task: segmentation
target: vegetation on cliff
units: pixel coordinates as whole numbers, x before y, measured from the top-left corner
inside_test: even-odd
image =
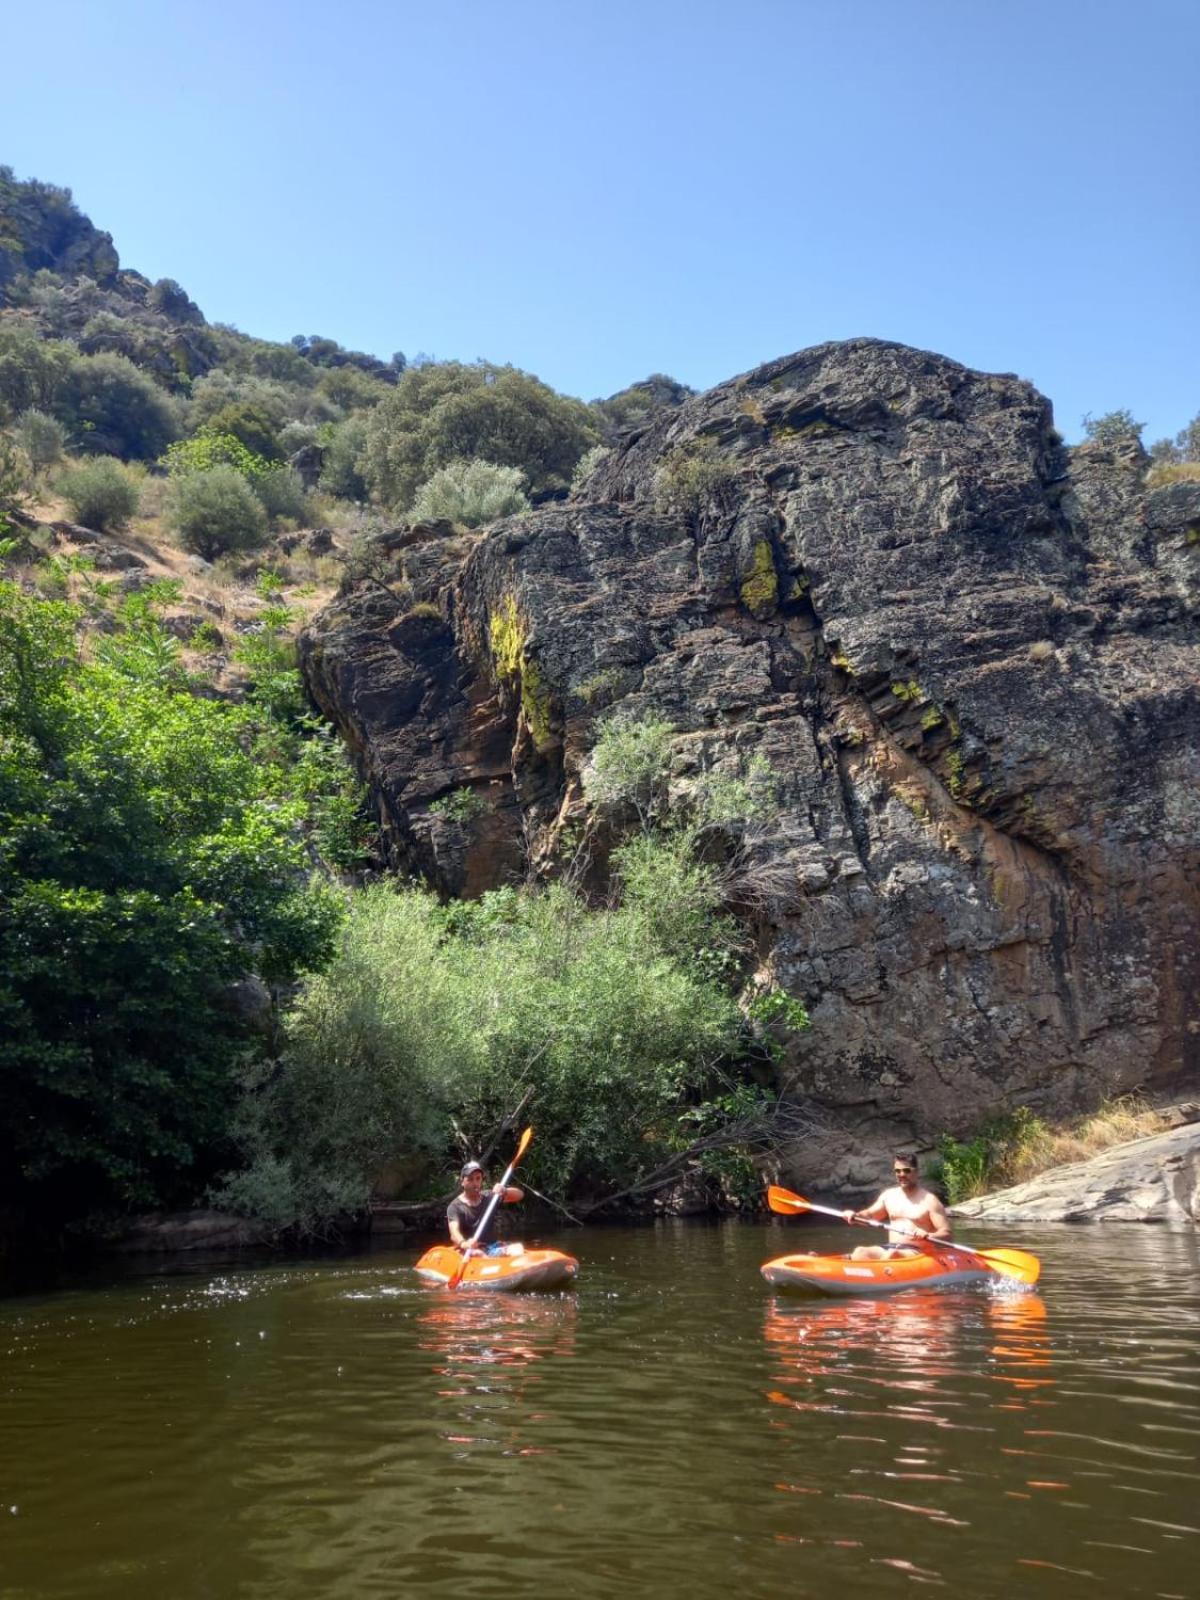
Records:
[[[0,1128],[0,1171],[6,1201],[34,1201],[50,1216],[73,1217],[95,1209],[191,1199],[217,1157],[232,1105],[235,1063],[254,1043],[254,1030],[237,1007],[234,986],[252,974],[284,984],[328,955],[339,914],[330,893],[310,881],[302,834],[311,809],[278,764],[263,759],[265,720],[253,702],[240,707],[195,696],[178,670],[173,641],[157,627],[146,595],[127,603],[119,628],[86,656],[79,646],[79,611],[66,603],[38,600],[3,582],[0,597],[0,1061],[5,1091]]]

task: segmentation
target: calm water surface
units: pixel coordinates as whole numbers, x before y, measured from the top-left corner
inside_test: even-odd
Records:
[[[846,1248],[846,1230],[729,1223],[579,1232],[549,1240],[583,1260],[578,1291],[556,1297],[482,1297],[420,1288],[412,1276],[413,1251],[260,1267],[207,1267],[0,1301],[0,1595],[6,1600],[171,1596],[178,1600],[289,1600],[310,1596],[690,1597],[858,1597],[943,1586],[971,1596],[1200,1595],[1200,1254],[1195,1236],[1132,1228],[1023,1230],[989,1238],[1037,1250],[1046,1266],[1039,1294],[912,1291],[885,1301],[783,1299],[758,1278],[760,1261],[798,1246]]]

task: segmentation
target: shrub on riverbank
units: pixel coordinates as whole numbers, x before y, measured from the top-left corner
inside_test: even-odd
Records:
[[[355,896],[334,963],[306,984],[288,1021],[286,1044],[277,1072],[249,1076],[238,1126],[246,1167],[225,1182],[220,1203],[305,1231],[338,1212],[362,1208],[380,1167],[400,1156],[416,1155],[449,1166],[451,1116],[476,1148],[529,1091],[539,1139],[527,1165],[536,1183],[554,1194],[609,1192],[636,1181],[678,1147],[678,1115],[704,1091],[718,1062],[735,1050],[744,1025],[731,994],[692,963],[665,951],[642,904],[592,911],[562,885],[537,893],[497,890],[477,902],[445,907],[424,890],[377,885]]]
[[[64,1219],[112,1208],[191,1201],[228,1129],[237,1058],[255,1043],[254,1029],[231,1003],[231,987],[251,974],[287,982],[328,955],[339,910],[329,894],[308,884],[300,829],[307,807],[288,797],[277,772],[248,752],[259,712],[193,696],[178,664],[176,644],[155,623],[147,595],[132,596],[94,660],[80,655],[75,607],[31,599],[10,583],[0,585],[0,1080],[0,1199]]]
[[[948,1202],[953,1204],[1029,1180],[1058,1166],[1087,1159],[1115,1145],[1163,1131],[1169,1125],[1161,1115],[1134,1096],[1122,1096],[1105,1103],[1095,1112],[1055,1129],[1027,1108],[988,1124],[969,1140],[959,1141],[946,1134],[938,1143],[939,1166],[934,1175],[945,1189]]]

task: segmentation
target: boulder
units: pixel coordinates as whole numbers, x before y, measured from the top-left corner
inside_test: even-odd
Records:
[[[1019,1185],[953,1206],[953,1216],[1000,1223],[1029,1222],[1155,1222],[1179,1225],[1200,1223],[1200,1123],[1194,1123],[1123,1144],[1088,1159],[1057,1168]]]
[[[116,1239],[109,1241],[108,1247],[120,1253],[141,1253],[242,1248],[268,1242],[272,1232],[264,1223],[212,1210],[199,1209],[173,1213],[150,1213],[132,1219],[127,1229]]]
[[[813,1027],[789,1041],[783,1081],[792,1098],[822,1107],[824,1132],[796,1148],[787,1176],[855,1189],[874,1182],[882,1152],[968,1132],[1004,1108],[1026,1103],[1051,1120],[1140,1085],[1162,1093],[1194,1083],[1200,1059],[1200,549],[1192,492],[1147,493],[1141,452],[1062,444],[1048,402],[1029,384],[895,344],[862,339],[801,351],[688,400],[627,434],[587,480],[587,499],[543,506],[466,538],[389,538],[392,564],[354,576],[300,640],[308,689],[343,731],[370,785],[392,866],[429,876],[446,894],[474,894],[553,860],[558,834],[583,814],[581,778],[601,715],[657,713],[675,727],[673,787],[681,795],[705,768],[734,772],[759,755],[775,770],[779,814],[741,909],[752,922],[760,973],[806,1003]],[[428,807],[464,784],[486,800],[486,811],[446,848]]]

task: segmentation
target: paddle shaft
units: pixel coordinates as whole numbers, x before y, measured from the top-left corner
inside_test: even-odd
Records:
[[[463,1252],[462,1260],[456,1273],[447,1286],[455,1289],[461,1281],[470,1257],[470,1251],[477,1243],[487,1227],[493,1213],[503,1197],[513,1173],[525,1152],[532,1137],[532,1128],[527,1128],[523,1134],[513,1158],[498,1185],[493,1191],[483,1215],[472,1237]]]
[[[925,1230],[917,1229],[914,1224],[910,1237],[917,1239],[926,1239],[940,1247],[955,1249],[974,1255],[976,1251],[948,1240],[936,1239]],[[846,1222],[845,1212],[805,1201],[802,1207],[795,1208],[816,1212]],[[858,1224],[891,1230],[895,1224],[861,1216],[856,1211],[852,1220]]]

